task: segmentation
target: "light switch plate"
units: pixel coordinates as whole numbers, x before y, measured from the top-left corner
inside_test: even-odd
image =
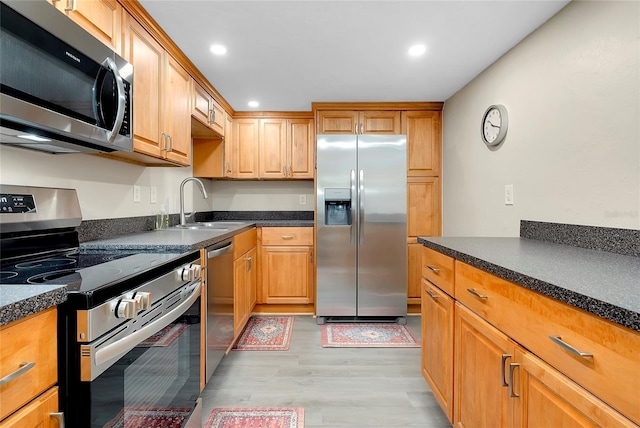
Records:
[[[513,186],[514,185],[510,184],[509,185],[505,185],[505,205],[514,205],[514,191]]]
[[[301,205],[305,205],[307,204],[307,200],[306,195],[302,194],[304,195],[299,195],[299,204]]]
[[[133,188],[133,202],[136,203],[140,203],[141,201],[141,187],[137,185],[134,185]]]
[[[151,186],[150,189],[150,203],[153,204],[157,203],[157,187],[155,186]]]

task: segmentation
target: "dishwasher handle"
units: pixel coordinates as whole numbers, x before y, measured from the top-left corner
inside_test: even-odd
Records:
[[[233,249],[233,242],[230,242],[230,243],[220,248],[212,250],[207,251],[207,259],[211,259],[225,253],[225,252],[229,251]]]

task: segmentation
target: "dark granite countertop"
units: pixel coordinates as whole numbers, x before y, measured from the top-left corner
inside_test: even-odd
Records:
[[[134,250],[154,252],[187,252],[206,247],[231,238],[236,235],[255,226],[264,227],[280,227],[289,226],[304,227],[313,226],[313,221],[299,220],[259,220],[257,221],[246,221],[241,225],[231,228],[224,232],[207,229],[200,229],[192,230],[173,227],[165,230],[157,230],[121,235],[114,237],[85,242],[80,245],[81,251],[102,250]]]
[[[524,238],[438,237],[419,237],[418,242],[428,247],[500,277],[518,284],[636,331],[640,331],[640,257],[631,256]]]
[[[9,284],[3,284],[0,288],[0,326],[4,325],[62,303],[67,300],[67,291],[66,286],[41,284],[32,284],[28,285],[20,284],[15,285]]]

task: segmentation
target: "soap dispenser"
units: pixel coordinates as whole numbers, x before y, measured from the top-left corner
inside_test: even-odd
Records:
[[[167,229],[168,227],[169,221],[169,217],[163,205],[160,209],[159,213],[156,216],[156,229],[160,230],[163,229]]]

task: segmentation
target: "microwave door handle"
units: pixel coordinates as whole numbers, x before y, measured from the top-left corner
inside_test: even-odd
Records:
[[[124,118],[126,100],[126,96],[123,82],[116,64],[111,58],[108,57],[103,61],[102,65],[111,71],[114,75],[117,88],[117,101],[118,103],[116,116],[112,130],[106,132],[107,139],[109,143],[113,143],[117,136],[122,126]]]

